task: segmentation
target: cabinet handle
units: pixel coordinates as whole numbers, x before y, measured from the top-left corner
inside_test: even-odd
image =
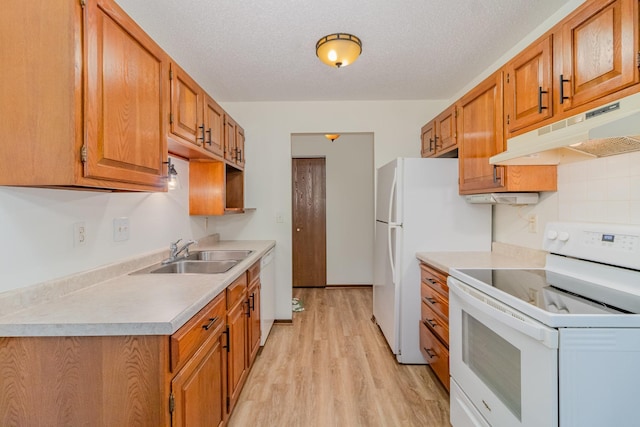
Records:
[[[227,353],[231,352],[230,351],[230,342],[229,325],[227,325],[225,330],[223,332],[226,336],[226,344],[222,346],[227,350]]]
[[[208,145],[212,145],[212,136],[211,138],[212,133],[212,129],[210,128],[208,128],[206,132],[208,134],[208,138],[206,142]]]
[[[436,322],[435,323],[433,319],[425,319],[424,323],[429,325],[433,328],[436,328],[438,326]]]
[[[253,293],[249,296],[250,300],[250,309],[251,311],[255,311],[255,293]]]
[[[241,149],[238,149],[238,157],[237,161],[240,162],[244,161],[243,160],[243,154]]]
[[[197,141],[200,141],[200,139],[203,143],[204,145],[205,137],[205,133],[204,124],[199,126],[198,125],[198,129],[200,129],[202,133],[202,137],[197,137]],[[200,146],[199,142],[197,145]]]
[[[430,278],[426,278],[428,279],[426,280],[432,284],[436,285],[437,283],[434,279]]]
[[[429,303],[433,305],[434,305],[438,302],[436,300],[430,297],[425,297],[424,300]]]
[[[437,356],[433,351],[432,349],[428,349],[424,347],[423,348],[424,350],[427,354],[430,359],[432,359]]]
[[[219,318],[217,316],[213,318],[211,318],[209,319],[209,323],[205,325],[202,326],[203,329],[208,330],[216,323]]]
[[[496,184],[497,184],[498,181],[501,181],[501,177],[499,175],[498,177],[497,171],[498,167],[497,165],[493,165],[493,183]]]
[[[541,86],[539,86],[538,95],[538,113],[541,114],[544,109],[545,111],[548,107],[542,105],[542,100],[543,94],[547,94],[548,92],[549,91],[544,91]]]
[[[433,138],[430,138],[429,141],[429,152],[432,152],[433,150]]]
[[[245,313],[247,317],[251,317],[250,304],[248,299],[244,304],[246,304],[247,308],[247,311]]]
[[[559,96],[560,100],[560,104],[564,104],[564,100],[567,100],[571,98],[567,96],[564,96],[564,83],[567,83],[571,80],[567,79],[564,79],[564,75],[562,73],[560,76],[560,83],[559,88],[560,92]]]
[[[436,134],[434,137],[434,149],[437,150],[438,148],[438,144],[437,142],[439,138]]]

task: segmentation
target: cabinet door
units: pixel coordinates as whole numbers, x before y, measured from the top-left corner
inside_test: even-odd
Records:
[[[224,156],[225,160],[235,163],[236,157],[236,122],[229,116],[225,114],[225,133]]]
[[[562,75],[558,77],[561,91],[564,99],[559,98],[563,111],[582,105],[635,83],[639,81],[637,60],[638,50],[638,0],[609,0],[592,2],[564,22],[562,29]]]
[[[247,344],[246,340],[247,334],[247,317],[246,313],[249,304],[246,298],[246,290],[244,296],[233,308],[228,311],[227,318],[229,345],[227,356],[228,382],[228,394],[229,400],[228,413],[231,412],[239,396],[246,373],[247,349]]]
[[[249,287],[249,295],[250,313],[248,329],[248,341],[249,345],[248,360],[248,366],[251,366],[257,355],[260,345],[261,330],[260,327],[260,292],[261,288],[259,278]]]
[[[86,75],[85,115],[86,137],[86,156],[83,155],[85,177],[164,187],[164,162],[166,158],[164,91],[163,75],[166,75],[167,58],[164,52],[111,0],[88,1],[85,7]]]
[[[459,103],[459,115],[457,120],[458,132],[459,162],[459,188],[461,194],[470,193],[480,190],[498,190],[502,188],[502,167],[497,167],[489,164],[488,158],[504,150],[503,117],[502,69],[481,83],[462,98]]]
[[[435,139],[434,144],[437,155],[443,154],[457,147],[457,137],[456,120],[457,112],[455,106],[451,106],[435,118]]]
[[[550,35],[526,49],[506,65],[505,85],[504,89],[506,122],[509,133],[536,123],[553,116],[552,99],[553,90],[552,85],[552,36]]]
[[[204,102],[204,93],[198,85],[190,76],[174,63],[172,63],[170,76],[171,80],[171,117],[170,130],[172,134],[183,139],[189,143],[202,147],[205,139],[205,131],[202,114]]]
[[[205,343],[187,364],[172,380],[171,387],[175,404],[172,414],[172,427],[213,426],[223,425],[226,415],[226,377],[226,350],[222,348],[226,343],[226,336],[219,333]]]
[[[243,168],[245,163],[245,142],[244,129],[236,124],[236,137],[235,141],[236,145],[236,163],[238,167]]]
[[[221,157],[223,156],[224,148],[224,136],[225,132],[224,121],[224,110],[209,96],[205,94],[204,116],[205,136],[205,148],[215,154]]]
[[[421,157],[432,157],[435,153],[435,147],[434,143],[435,133],[435,121],[431,121],[423,126],[421,130]]]

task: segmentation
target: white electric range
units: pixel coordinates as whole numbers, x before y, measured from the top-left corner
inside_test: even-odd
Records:
[[[635,426],[640,425],[640,300],[640,227],[589,223],[556,223],[547,224],[543,248],[550,252],[544,269],[452,269],[448,281],[450,292],[450,312],[451,424],[455,427],[475,426],[510,427],[521,426],[542,427]]]

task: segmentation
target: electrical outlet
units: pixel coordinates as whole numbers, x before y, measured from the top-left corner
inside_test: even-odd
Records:
[[[530,214],[528,217],[528,229],[529,233],[537,234],[538,230],[538,218],[536,214]]]
[[[121,241],[125,241],[129,239],[130,228],[129,225],[129,219],[126,217],[122,217],[118,218],[114,218],[113,223],[113,240],[116,242]]]
[[[73,224],[73,230],[74,246],[80,246],[85,245],[87,236],[86,235],[86,226],[84,221],[80,221],[82,222],[77,222]]]

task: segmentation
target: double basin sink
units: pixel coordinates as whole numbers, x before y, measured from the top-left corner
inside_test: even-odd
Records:
[[[157,264],[137,271],[131,274],[217,274],[226,272],[250,255],[254,251],[248,250],[206,250],[202,251],[195,251],[184,257],[178,258],[177,260],[162,264]]]

